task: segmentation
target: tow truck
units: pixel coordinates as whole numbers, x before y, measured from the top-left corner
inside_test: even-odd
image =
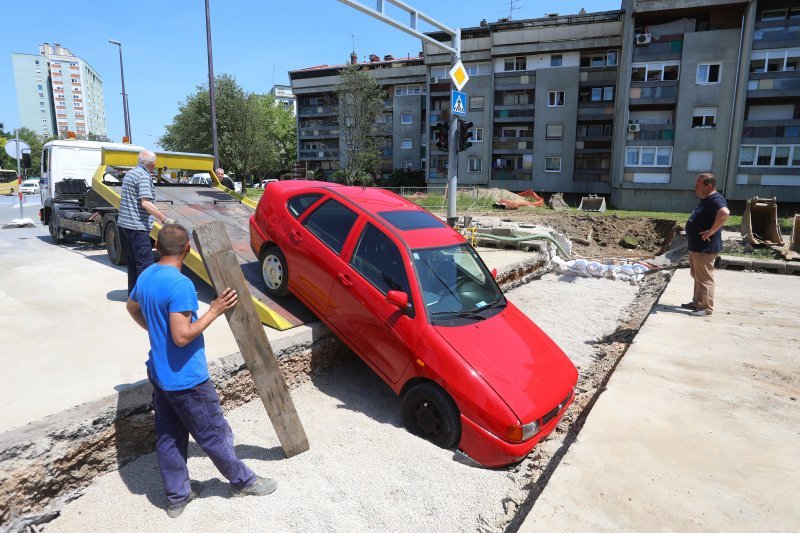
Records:
[[[43,151],[41,223],[48,226],[53,242],[61,244],[69,237],[89,234],[100,238],[113,265],[123,265],[127,263],[117,223],[121,183],[125,172],[137,165],[139,147],[82,141],[54,141],[45,145]],[[257,203],[223,186],[213,172],[214,160],[211,155],[171,152],[156,152],[158,169],[154,178],[156,203],[161,211],[188,229],[191,239],[193,227],[219,219],[225,226],[262,323],[282,331],[317,319],[297,299],[275,301],[266,294],[258,260],[250,249],[248,221]],[[75,161],[91,161],[93,153],[100,159],[93,173],[90,187],[74,168],[72,173],[55,171],[59,166],[59,150],[65,142],[68,149],[79,151]],[[209,285],[210,279],[195,245],[183,264]],[[188,177],[198,172],[207,172],[211,177],[211,184],[192,184]],[[162,224],[155,222],[150,234],[154,243]]]

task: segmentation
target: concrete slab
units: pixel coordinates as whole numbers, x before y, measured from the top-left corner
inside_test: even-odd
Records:
[[[69,242],[62,246],[54,245],[45,228],[39,224],[34,227],[0,229],[0,322],[4,329],[3,349],[0,353],[0,390],[5,391],[0,401],[0,433],[48,415],[113,393],[117,390],[144,379],[148,345],[147,333],[132,322],[125,308],[127,279],[125,267],[112,266],[103,248],[96,244]],[[211,360],[239,351],[236,342],[225,320],[216,320],[205,333],[207,358]],[[308,325],[281,332],[266,327],[268,338],[273,342],[284,337],[310,335]],[[212,297],[210,288],[196,279],[201,313],[207,310]]]
[[[800,471],[800,408],[800,279],[788,276],[718,271],[715,310],[713,317],[691,317],[678,306],[691,295],[691,279],[687,270],[678,270],[592,410],[578,438],[569,449],[519,531],[637,531],[660,530],[693,531],[769,531],[795,529],[800,522],[800,508],[795,503]]]

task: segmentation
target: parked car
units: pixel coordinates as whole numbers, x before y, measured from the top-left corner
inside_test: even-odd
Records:
[[[189,178],[189,183],[193,185],[212,185],[212,180],[210,174],[206,173],[196,173]]]
[[[273,178],[271,179],[265,179],[261,180],[258,186],[259,188],[264,189],[269,182],[276,182],[280,180]]]
[[[39,180],[33,179],[25,179],[20,185],[19,190],[24,194],[40,194],[40,185]]]
[[[445,448],[456,447],[482,465],[494,467],[519,461],[552,431],[573,399],[578,375],[575,366],[554,342],[505,297],[480,257],[459,233],[419,206],[386,190],[306,181],[282,181],[270,184],[270,194],[263,195],[250,222],[250,245],[260,261],[267,293],[277,298],[292,292],[314,312],[401,397],[402,420],[408,430]]]

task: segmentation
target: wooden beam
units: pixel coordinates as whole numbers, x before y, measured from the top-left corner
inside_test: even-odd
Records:
[[[286,457],[291,457],[309,449],[309,443],[276,360],[265,331],[254,305],[240,266],[234,253],[223,223],[217,220],[197,227],[193,230],[194,241],[198,248],[217,294],[221,294],[227,286],[237,291],[238,304],[225,314],[229,325],[279,439]]]

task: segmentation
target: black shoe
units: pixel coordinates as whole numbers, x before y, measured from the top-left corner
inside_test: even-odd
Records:
[[[181,515],[185,509],[188,504],[196,497],[196,493],[192,490],[191,490],[189,495],[182,501],[178,503],[173,504],[169,504],[166,510],[167,514],[170,518],[175,518]]]
[[[697,304],[694,302],[690,302],[682,304],[679,306],[684,309],[697,310],[698,308]]]
[[[250,495],[259,496],[267,495],[275,491],[277,487],[277,482],[270,478],[264,478],[256,476],[255,481],[246,487],[241,487],[231,486],[231,492],[234,497]]]

